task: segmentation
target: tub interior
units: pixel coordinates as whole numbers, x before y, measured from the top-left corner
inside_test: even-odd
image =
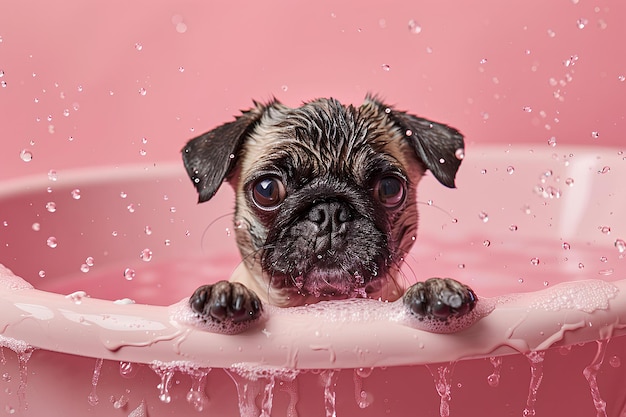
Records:
[[[259,415],[264,407],[275,415],[293,415],[294,406],[300,415],[373,415],[447,415],[474,416],[479,403],[484,415],[517,415],[535,410],[538,415],[591,415],[599,409],[592,395],[601,395],[609,415],[619,415],[626,402],[624,365],[625,338],[621,336],[554,347],[541,354],[514,354],[424,365],[417,351],[414,365],[353,369],[337,365],[335,370],[302,369],[294,382],[288,372],[252,379],[218,368],[189,369],[188,365],[159,362],[158,356],[135,362],[114,359],[55,352],[53,339],[47,348],[24,352],[4,345],[2,401],[8,409],[26,415],[40,415],[52,403],[72,392],[64,410],[91,415],[174,415],[202,411],[222,415]],[[618,179],[626,173],[624,157],[618,149],[574,148],[565,154],[537,150],[530,146],[469,148],[455,190],[444,189],[428,176],[419,187],[420,227],[416,246],[406,260],[402,278],[408,283],[433,276],[450,276],[470,284],[481,297],[497,297],[513,293],[531,293],[553,288],[562,282],[592,280],[615,282],[625,279],[626,262],[622,238],[626,236],[622,214],[626,208],[626,197]],[[239,261],[232,232],[232,191],[225,185],[212,201],[198,206],[193,188],[179,164],[164,164],[147,169],[135,166],[63,172],[52,178],[38,177],[6,184],[0,197],[2,263],[40,290],[66,295],[82,291],[91,298],[109,300],[133,299],[137,305],[169,306],[187,297],[200,284],[228,278]],[[237,351],[226,351],[233,363],[237,363]],[[68,371],[74,376],[54,383]],[[253,401],[244,392],[256,392]]]

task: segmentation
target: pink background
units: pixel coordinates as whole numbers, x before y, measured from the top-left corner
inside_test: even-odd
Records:
[[[402,109],[453,125],[465,133],[468,145],[532,143],[531,147],[548,147],[551,136],[556,140],[555,152],[566,153],[571,145],[624,146],[626,103],[626,2],[620,1],[555,0],[503,1],[378,1],[353,2],[239,1],[208,2],[173,1],[63,2],[36,1],[4,3],[0,16],[0,180],[29,175],[44,177],[51,168],[61,175],[64,169],[101,165],[118,166],[130,163],[152,165],[179,159],[178,152],[186,140],[230,119],[238,110],[250,106],[252,99],[265,100],[273,96],[291,105],[320,96],[333,96],[345,102],[359,104],[368,91],[377,92]],[[24,148],[32,152],[33,160],[25,163],[19,155]],[[408,21],[414,20],[422,30],[412,34]]]

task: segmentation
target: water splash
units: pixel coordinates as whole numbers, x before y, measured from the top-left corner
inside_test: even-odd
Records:
[[[444,365],[438,365],[436,371],[433,365],[426,365],[426,366],[435,380],[435,387],[440,398],[440,417],[450,417],[451,388],[451,379],[455,363],[456,362],[451,362]]]
[[[537,394],[543,378],[543,364],[545,357],[545,351],[534,351],[526,354],[526,355],[531,367],[531,376],[529,385],[529,389],[527,401],[527,405],[523,412],[523,417],[534,416],[536,415],[535,406],[537,398]]]
[[[92,377],[92,390],[88,396],[88,401],[90,405],[95,406],[99,403],[99,398],[97,394],[97,387],[99,380],[103,363],[103,359],[100,358],[96,360]]]
[[[325,370],[321,372],[320,377],[324,386],[324,397],[325,417],[337,417],[336,406],[336,383],[338,372],[334,370]]]
[[[602,399],[597,382],[597,374],[604,360],[608,339],[597,340],[597,349],[596,354],[591,363],[583,369],[583,374],[587,381],[588,382],[592,397],[596,411],[596,417],[607,417],[606,410],[606,402]]]
[[[355,400],[359,408],[363,409],[369,407],[373,402],[373,395],[369,392],[363,390],[363,380],[371,375],[373,371],[373,368],[359,368],[354,370],[354,374]]]

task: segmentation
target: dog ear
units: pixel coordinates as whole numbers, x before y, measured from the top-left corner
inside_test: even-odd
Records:
[[[412,115],[405,112],[396,110],[384,104],[373,97],[368,96],[367,100],[375,102],[388,116],[393,123],[402,133],[426,168],[430,170],[436,179],[446,187],[455,188],[455,177],[463,158],[464,146],[463,135],[457,130],[449,126]]]
[[[240,150],[246,138],[251,132],[263,115],[269,105],[278,103],[275,101],[267,105],[261,105],[255,102],[255,108],[245,111],[232,122],[224,124],[195,138],[188,141],[182,151],[183,162],[187,172],[194,184],[199,195],[198,203],[206,202],[213,197],[222,183],[232,172],[236,165]]]

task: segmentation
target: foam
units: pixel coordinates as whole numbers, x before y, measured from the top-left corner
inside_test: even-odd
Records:
[[[11,270],[0,264],[0,288],[12,291],[28,289],[33,289],[34,287],[29,283],[23,279],[15,275]]]
[[[247,380],[256,381],[263,378],[277,378],[284,381],[293,381],[299,375],[300,371],[296,369],[263,365],[248,363],[234,363],[229,369]]]
[[[588,313],[592,313],[597,310],[604,310],[608,309],[610,300],[614,298],[618,294],[619,290],[616,286],[608,282],[597,280],[589,280],[591,281],[568,282],[559,284],[550,289],[538,292],[529,305],[529,309],[537,309],[551,311],[558,311],[563,309],[578,310]]]

